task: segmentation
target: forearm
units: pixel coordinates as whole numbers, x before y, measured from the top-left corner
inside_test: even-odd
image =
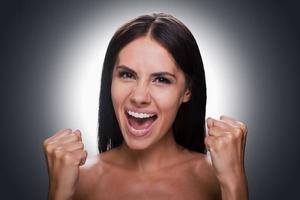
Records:
[[[239,178],[240,179],[232,180],[229,183],[225,183],[221,184],[221,190],[222,200],[248,200],[249,196],[248,191],[248,187],[246,177],[245,175],[244,175]]]
[[[53,183],[50,187],[49,185],[48,192],[48,200],[72,200],[73,198],[74,192],[72,192],[60,189],[57,187],[53,186]]]

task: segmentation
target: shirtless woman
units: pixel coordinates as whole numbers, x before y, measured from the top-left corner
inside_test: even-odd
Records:
[[[49,199],[61,200],[74,199],[97,199],[102,200],[113,199],[158,199],[211,200],[215,199],[240,200],[248,199],[247,183],[244,166],[244,157],[247,129],[244,123],[223,115],[218,119],[209,118],[205,121],[206,91],[205,75],[201,56],[196,41],[189,30],[178,20],[170,15],[160,13],[141,16],[127,23],[118,29],[110,42],[107,50],[102,73],[99,113],[99,155],[86,161],[87,153],[84,149],[80,130],[63,129],[44,141],[44,149],[47,160],[49,177]],[[207,121],[207,132],[204,126]]]

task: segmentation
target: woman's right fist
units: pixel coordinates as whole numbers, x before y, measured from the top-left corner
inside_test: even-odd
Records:
[[[63,129],[44,141],[43,146],[45,155],[47,162],[48,171],[49,179],[49,191],[48,195],[49,199],[71,199],[75,191],[79,177],[79,167],[85,163],[87,156],[87,151],[85,151],[81,136],[81,131],[77,130],[73,132],[71,129]]]

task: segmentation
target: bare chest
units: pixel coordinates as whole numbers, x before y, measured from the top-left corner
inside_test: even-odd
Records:
[[[170,199],[175,200],[179,199],[192,200],[202,199],[205,200],[214,199],[207,183],[194,175],[191,171],[185,170],[171,170],[160,173],[152,174],[147,174],[143,176],[137,175],[134,173],[130,173],[116,170],[112,170],[102,175],[102,177],[95,183],[93,183],[93,187],[88,187],[90,188],[85,199],[95,199],[108,200],[121,199],[125,200],[129,199],[132,200],[136,199],[143,200],[154,199],[161,200]]]

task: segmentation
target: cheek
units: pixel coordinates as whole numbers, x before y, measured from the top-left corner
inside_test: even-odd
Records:
[[[127,85],[127,87],[123,84],[116,80],[113,80],[112,83],[111,90],[112,102],[115,109],[116,111],[116,107],[120,105],[126,98],[130,93],[130,89]]]
[[[181,103],[181,97],[179,91],[175,89],[168,89],[160,88],[156,88],[155,91],[153,89],[152,96],[156,101],[161,110],[169,113],[170,112],[176,112]]]

